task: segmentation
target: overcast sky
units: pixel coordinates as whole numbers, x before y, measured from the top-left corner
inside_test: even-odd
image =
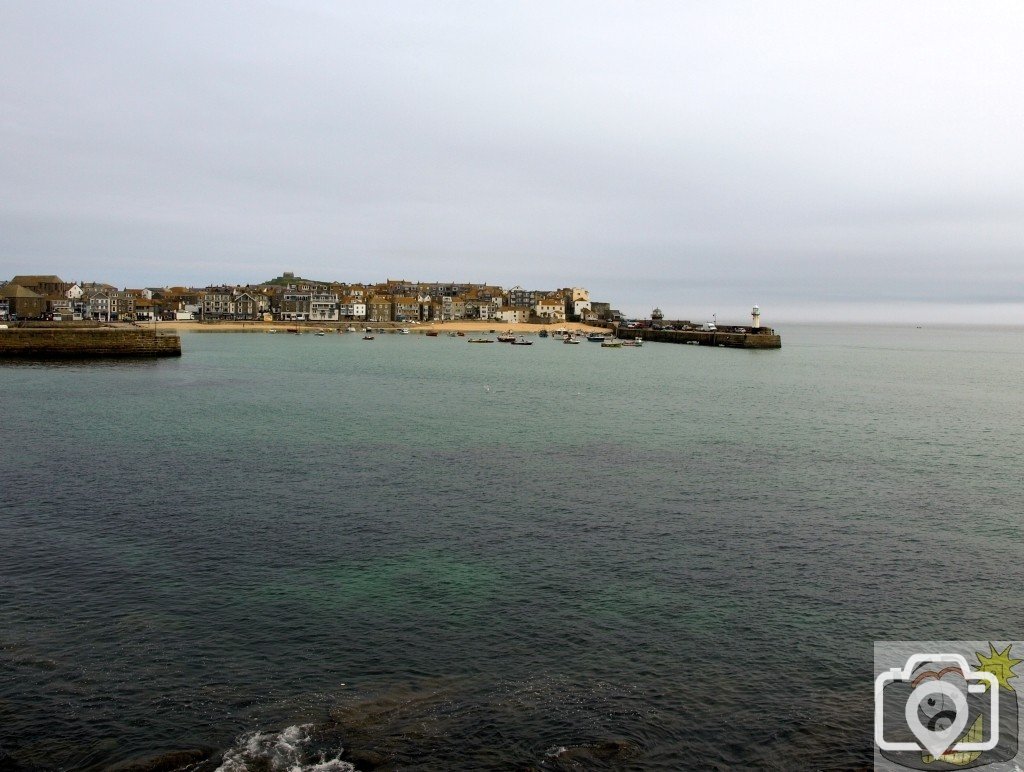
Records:
[[[583,286],[632,315],[646,314],[657,304],[672,317],[741,319],[757,301],[769,320],[881,314],[911,320],[947,309],[977,321],[1024,321],[1024,2],[968,1],[603,2],[375,1],[183,2],[5,0],[0,5],[0,279],[28,271],[128,286],[259,282],[287,272],[324,280],[464,280],[538,288]]]

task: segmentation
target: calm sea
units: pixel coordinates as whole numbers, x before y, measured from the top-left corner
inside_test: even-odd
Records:
[[[1024,487],[1024,333],[1021,329],[782,328],[785,349],[757,352],[662,344],[618,350],[537,339],[534,346],[467,345],[465,338],[189,334],[180,360],[136,363],[0,365],[0,769],[102,769],[131,761],[204,769],[445,769],[838,769],[870,766],[872,642],[877,639],[1019,639],[1024,636]]]

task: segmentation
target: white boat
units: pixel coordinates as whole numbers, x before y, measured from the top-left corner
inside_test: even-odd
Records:
[[[410,334],[410,330],[407,328],[402,328],[398,329],[399,334],[407,335]]]
[[[601,347],[614,348],[621,348],[623,344],[621,340],[616,339],[612,338],[604,338],[601,342]]]
[[[513,345],[532,345],[533,341],[526,340],[523,336],[519,336],[519,337],[509,342]]]
[[[586,337],[587,340],[593,342],[603,342],[607,339],[605,334],[596,332],[590,332]]]
[[[624,340],[622,341],[622,345],[626,347],[641,347],[643,344],[643,339],[638,336],[632,341]]]

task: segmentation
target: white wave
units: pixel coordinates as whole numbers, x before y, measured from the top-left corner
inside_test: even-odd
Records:
[[[290,726],[279,732],[264,732],[256,731],[243,734],[238,740],[236,746],[226,751],[216,772],[248,772],[253,769],[268,770],[275,772],[355,772],[354,766],[339,759],[343,749],[339,747],[329,759],[324,752],[315,753],[310,751],[311,738],[309,732],[310,724]]]

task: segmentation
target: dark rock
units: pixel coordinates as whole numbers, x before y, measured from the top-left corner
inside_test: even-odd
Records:
[[[355,766],[357,770],[363,771],[376,770],[386,765],[389,761],[385,755],[369,749],[353,750],[345,754],[345,760],[349,762]]]

